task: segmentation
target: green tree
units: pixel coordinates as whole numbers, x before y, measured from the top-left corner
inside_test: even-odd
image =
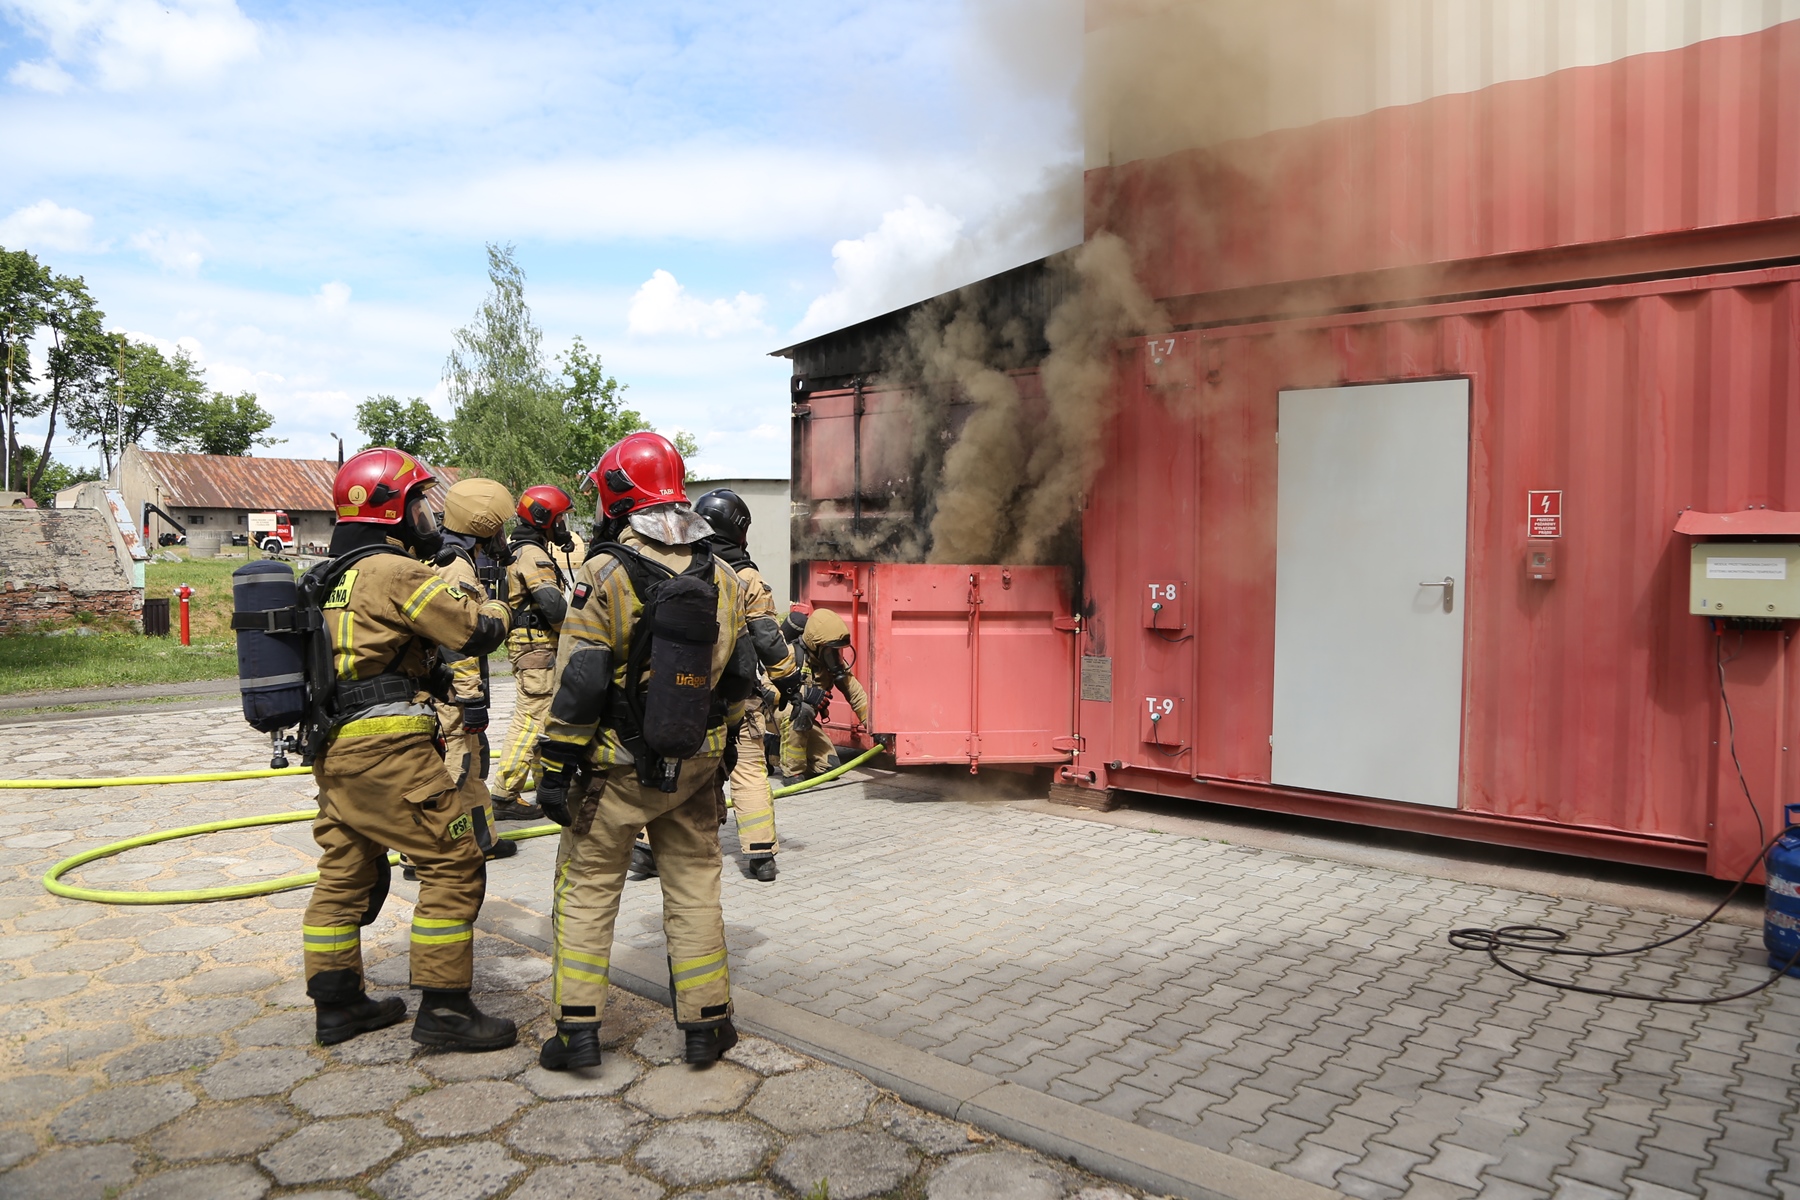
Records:
[[[14,481],[20,478],[16,420],[34,414],[40,401],[24,388],[33,381],[29,343],[45,322],[52,285],[51,273],[28,251],[8,251],[0,247],[0,490],[14,490]]]
[[[451,461],[465,470],[499,480],[515,493],[536,483],[555,483],[573,494],[607,447],[629,433],[652,428],[641,412],[623,406],[626,385],[606,373],[600,356],[577,337],[567,351],[557,356],[558,373],[553,376],[544,362],[541,334],[524,299],[524,273],[515,261],[513,246],[487,245],[491,289],[472,323],[458,330],[443,374],[453,409],[446,436]],[[677,431],[673,440],[686,458],[698,453],[691,435]],[[359,427],[364,409],[392,397],[374,397],[359,409]],[[387,417],[399,406],[380,408]]]
[[[48,508],[53,504],[56,492],[78,483],[101,478],[100,472],[93,468],[77,468],[52,458],[45,458],[32,446],[22,446],[21,450],[22,474],[30,478],[31,485],[23,489],[42,507]]]
[[[390,446],[430,461],[436,461],[446,453],[448,432],[445,422],[434,413],[421,397],[412,397],[403,405],[392,395],[383,394],[370,397],[357,406],[355,423],[367,440],[364,447]]]
[[[199,396],[183,395],[169,421],[160,432],[159,440],[167,447],[193,453],[229,456],[247,456],[253,446],[271,446],[286,440],[267,436],[266,432],[274,423],[274,417],[260,406],[254,393],[246,391],[233,395],[212,393]]]
[[[605,373],[600,356],[587,348],[578,336],[567,352],[557,357],[562,371],[556,386],[557,398],[566,429],[556,467],[556,482],[566,490],[576,487],[606,449],[627,434],[650,428],[639,411],[623,407],[622,396],[628,387]]]
[[[443,375],[453,410],[447,433],[453,462],[466,470],[498,480],[514,492],[557,476],[567,422],[543,361],[540,332],[524,299],[524,273],[515,261],[513,246],[487,245],[491,289],[471,323],[457,331]]]
[[[47,485],[45,476],[54,466],[66,474],[68,470],[55,463],[51,453],[59,415],[82,404],[102,403],[112,383],[111,343],[103,328],[104,315],[94,304],[83,279],[57,276],[52,282],[46,310],[45,328],[48,334],[46,389],[39,406],[48,413],[43,445],[27,467],[22,459],[26,449],[21,448],[22,477],[27,481],[22,488],[35,496],[47,489],[52,492],[68,484]]]
[[[70,408],[70,426],[90,444],[100,447],[107,474],[124,447],[154,434],[160,443],[179,448],[189,436],[183,424],[197,420],[206,392],[199,370],[183,349],[168,358],[152,344],[133,340],[117,331],[108,335],[112,364],[111,384],[100,394],[83,398]]]

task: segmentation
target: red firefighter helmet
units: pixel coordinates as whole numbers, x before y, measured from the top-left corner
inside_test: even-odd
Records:
[[[408,496],[416,490],[421,492],[435,482],[434,477],[412,456],[395,448],[375,447],[356,453],[338,469],[333,486],[333,501],[338,522],[398,525],[405,521]]]
[[[522,494],[516,510],[520,521],[545,533],[552,531],[557,523],[572,506],[572,500],[562,489],[553,485],[538,485],[527,488]]]
[[[684,484],[685,466],[680,454],[668,439],[654,432],[638,432],[627,436],[604,453],[589,476],[599,492],[600,516],[618,518],[643,507],[688,501]]]

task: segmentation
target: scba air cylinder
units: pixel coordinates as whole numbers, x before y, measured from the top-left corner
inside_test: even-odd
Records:
[[[240,689],[244,719],[262,733],[271,733],[300,724],[307,712],[304,679],[305,632],[296,631],[298,592],[292,566],[277,560],[259,560],[246,563],[233,572],[234,627],[236,631]]]
[[[1800,828],[1796,828],[1795,821],[1800,805],[1790,805],[1785,810],[1786,830],[1770,849],[1766,858],[1766,895],[1764,941],[1769,953],[1769,965],[1774,968],[1788,967],[1787,974],[1800,976],[1800,961],[1789,967],[1800,954]]]

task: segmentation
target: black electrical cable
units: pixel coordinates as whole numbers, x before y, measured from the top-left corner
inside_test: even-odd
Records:
[[[1689,927],[1667,937],[1639,946],[1610,950],[1582,950],[1561,946],[1570,937],[1566,931],[1540,925],[1513,925],[1489,928],[1469,927],[1450,930],[1448,940],[1456,949],[1484,951],[1496,966],[1527,981],[1562,990],[1613,998],[1699,1006],[1742,999],[1770,988],[1800,962],[1800,949],[1765,982],[1737,993],[1711,997],[1686,998],[1593,987],[1537,975],[1508,963],[1501,955],[1507,950],[1526,950],[1555,956],[1601,959],[1643,954],[1686,938],[1712,922],[1735,897],[1774,844],[1787,833],[1784,829],[1769,837],[1745,777],[1735,745],[1735,726],[1725,682],[1724,666],[1742,652],[1742,632],[1738,648],[1729,660],[1722,656],[1722,634],[1715,625],[1715,657],[1722,703],[1727,721],[1729,750],[1743,793],[1756,821],[1762,845],[1732,887],[1711,912]]]
[[[1722,704],[1728,727],[1728,747],[1743,794],[1757,824],[1759,841],[1767,838],[1766,827],[1752,797],[1735,744],[1735,723],[1726,688],[1724,666],[1741,655],[1744,639],[1743,631],[1739,631],[1738,646],[1729,660],[1722,657],[1722,632],[1715,627],[1715,659]],[[1767,852],[1770,843],[1765,841],[1763,853]]]

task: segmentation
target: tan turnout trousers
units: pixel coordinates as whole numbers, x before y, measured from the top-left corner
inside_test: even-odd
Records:
[[[542,772],[537,744],[544,728],[555,687],[554,650],[535,648],[516,658],[514,670],[516,693],[512,716],[496,769],[495,799],[515,803],[523,791],[535,789]],[[530,661],[541,662],[541,666],[525,666]]]
[[[419,885],[411,932],[411,982],[418,988],[468,990],[472,977],[472,932],[485,893],[485,863],[472,831],[472,818],[462,810],[453,784],[428,737],[398,738],[378,736],[334,743],[314,768],[321,808],[312,833],[321,850],[318,881],[305,912],[303,930],[307,979],[325,971],[351,969],[361,977],[360,927],[373,921],[386,894],[389,848],[405,853],[418,872]]]
[[[594,1017],[562,1018],[576,1024],[598,1022],[604,1013],[614,928],[633,842],[639,830],[647,827],[657,857],[676,1021],[684,1025],[715,1022],[731,1014],[727,952],[720,903],[721,864],[716,822],[721,759],[714,757],[683,760],[677,790],[671,794],[641,787],[631,764],[598,769],[575,808],[575,822],[561,834],[555,870],[552,915],[555,936],[553,1004],[571,1007],[593,1006]]]
[[[835,746],[824,730],[822,721],[816,721],[809,730],[803,731],[794,726],[790,718],[792,709],[788,706],[776,714],[781,747],[780,758],[783,775],[794,776],[821,773],[829,768]],[[853,675],[845,674],[834,685],[850,703],[859,723],[867,721],[868,703],[865,691]]]
[[[740,847],[745,854],[752,857],[774,856],[779,850],[764,742],[766,726],[762,697],[753,695],[745,703],[745,715],[737,733],[737,763],[730,777],[730,794],[736,818]]]

